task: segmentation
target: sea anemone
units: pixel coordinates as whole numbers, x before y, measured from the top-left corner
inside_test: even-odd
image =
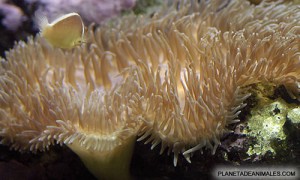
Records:
[[[48,149],[51,144],[56,143],[66,144],[77,153],[81,153],[81,148],[91,151],[102,152],[113,152],[114,149],[128,143],[133,147],[135,137],[138,130],[138,123],[131,118],[130,111],[129,100],[135,93],[134,86],[123,86],[124,82],[131,83],[131,77],[124,80],[123,76],[115,73],[116,67],[110,67],[114,56],[108,52],[100,52],[104,54],[98,56],[91,47],[89,51],[78,48],[72,52],[64,52],[60,49],[54,49],[48,44],[30,39],[27,43],[21,42],[9,53],[7,53],[6,60],[1,60],[1,78],[0,82],[1,86],[1,119],[0,123],[1,129],[2,143],[6,144],[10,144],[12,149],[18,149],[22,151],[28,149],[32,151]],[[109,155],[104,156],[106,162]],[[111,87],[112,80],[115,84]]]
[[[121,148],[115,151],[130,153],[136,137],[146,143],[152,142],[152,149],[160,144],[162,153],[167,149],[174,154],[174,165],[177,164],[178,155],[182,154],[190,162],[191,154],[205,147],[210,148],[214,154],[220,142],[220,138],[227,130],[227,124],[238,122],[238,116],[245,104],[244,100],[250,96],[244,89],[247,85],[260,82],[286,86],[293,98],[297,98],[299,94],[300,64],[300,35],[300,12],[298,6],[279,2],[261,3],[256,6],[244,1],[191,1],[176,3],[151,17],[126,17],[116,22],[97,28],[90,26],[88,33],[89,42],[85,45],[68,51],[55,48],[38,38],[30,40],[26,43],[20,42],[11,50],[1,62],[0,73],[0,99],[1,103],[0,114],[0,123],[2,143],[9,144],[15,149],[43,150],[53,143],[64,143],[76,152],[90,169],[95,168],[95,162],[89,162],[96,157],[86,157],[86,150],[93,151],[92,154],[108,156],[103,152],[112,152],[119,147],[126,146],[128,151]],[[99,177],[103,175],[95,170],[90,170]]]

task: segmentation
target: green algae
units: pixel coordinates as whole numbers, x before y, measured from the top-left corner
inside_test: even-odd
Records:
[[[288,103],[280,97],[273,98],[272,96],[274,93],[275,87],[272,87],[273,85],[258,84],[256,88],[252,93],[257,101],[255,106],[250,112],[250,114],[247,119],[247,127],[244,132],[249,139],[250,145],[247,154],[250,156],[263,156],[267,155],[272,157],[279,156],[283,157],[288,153],[289,145],[288,139],[289,133],[286,128],[287,121],[292,121],[292,123],[300,123],[300,109],[297,104],[292,103]]]
[[[287,104],[281,99],[273,102],[268,102],[270,103],[263,106],[258,106],[251,111],[251,116],[248,121],[248,129],[246,129],[246,134],[251,137],[255,138],[255,143],[251,145],[247,152],[249,156],[255,154],[258,155],[264,155],[268,151],[275,154],[275,152],[272,146],[272,142],[276,141],[279,143],[285,140],[286,136],[283,129],[283,126],[286,120],[286,116],[289,109]]]
[[[149,14],[155,11],[156,8],[157,10],[157,7],[162,5],[163,3],[163,1],[161,0],[138,0],[136,3],[136,5],[133,10],[134,13],[137,14]]]

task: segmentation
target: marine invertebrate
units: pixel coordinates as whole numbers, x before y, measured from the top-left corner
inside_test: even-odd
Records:
[[[23,150],[28,149],[33,151],[46,149],[55,142],[69,144],[71,149],[80,154],[81,150],[80,147],[91,152],[99,152],[103,153],[107,152],[104,157],[107,162],[109,159],[109,153],[121,146],[128,143],[132,146],[134,137],[137,131],[135,123],[130,121],[128,111],[129,107],[125,106],[127,101],[125,97],[121,99],[121,96],[129,96],[129,87],[125,88],[115,86],[113,91],[109,91],[104,87],[109,85],[110,79],[114,74],[107,73],[96,80],[102,85],[99,89],[92,84],[95,80],[91,79],[91,75],[89,70],[95,61],[81,54],[65,54],[60,50],[50,48],[37,42],[32,41],[26,45],[21,42],[15,51],[7,55],[8,61],[2,61],[1,77],[1,135],[5,137],[1,143],[11,144],[11,148]],[[36,56],[30,56],[36,51],[45,52]],[[105,69],[101,73],[98,68],[93,70],[95,74],[104,73]],[[103,58],[111,59],[109,53],[106,57]],[[106,65],[102,61],[103,69]],[[114,78],[118,81],[122,79]],[[124,167],[127,174],[128,170]],[[15,61],[11,59],[20,59]],[[128,155],[130,158],[130,150]],[[124,174],[124,178],[128,175]],[[121,170],[118,171],[122,174]]]
[[[149,18],[138,19],[126,17],[115,25],[108,25],[88,31],[90,41],[85,47],[78,47],[71,51],[65,51],[47,46],[40,42],[38,38],[27,43],[21,42],[7,54],[6,60],[1,61],[0,77],[1,117],[0,122],[2,141],[17,149],[42,150],[55,142],[67,144],[79,154],[84,148],[97,152],[108,152],[125,144],[139,135],[139,140],[147,139],[146,143],[152,142],[152,149],[160,144],[162,152],[167,150],[174,153],[175,166],[180,153],[189,161],[191,154],[204,147],[211,148],[213,153],[218,146],[222,134],[227,131],[226,125],[236,122],[241,109],[246,105],[242,102],[250,95],[243,92],[243,87],[257,82],[272,83],[286,86],[296,99],[299,92],[298,84],[300,79],[299,62],[299,26],[300,18],[299,7],[289,4],[273,3],[262,3],[256,6],[244,1],[200,1],[191,1],[172,7]]]

